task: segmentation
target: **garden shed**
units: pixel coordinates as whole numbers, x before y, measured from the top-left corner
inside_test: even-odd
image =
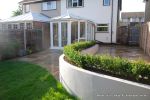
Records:
[[[51,48],[54,49],[58,49],[62,48],[66,45],[76,42],[83,41],[94,40],[94,33],[95,23],[93,21],[83,18],[79,16],[76,16],[72,14],[67,13],[67,14],[60,16],[52,18],[51,18],[50,22],[50,26],[51,40],[50,38],[51,42]]]
[[[4,20],[1,20],[0,23],[1,27],[0,32],[2,35],[6,35],[10,38],[7,39],[15,39],[19,41],[21,45],[21,50],[25,50],[25,51],[29,50],[31,52],[35,52],[40,50],[43,49],[49,48],[50,44],[50,33],[49,19],[50,21],[49,17],[40,13],[35,13],[32,12],[28,13],[14,17],[9,18]]]

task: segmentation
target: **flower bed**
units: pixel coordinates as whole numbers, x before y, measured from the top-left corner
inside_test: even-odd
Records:
[[[97,72],[106,74],[111,75],[116,77],[120,77],[126,79],[143,83],[148,84],[150,84],[150,65],[142,61],[131,61],[127,59],[117,57],[113,57],[105,55],[101,55],[97,56],[85,54],[81,54],[81,50],[85,49],[92,46],[96,44],[96,43],[92,41],[93,42],[81,42],[70,45],[65,47],[64,49],[65,59],[71,63],[79,67],[90,70]]]

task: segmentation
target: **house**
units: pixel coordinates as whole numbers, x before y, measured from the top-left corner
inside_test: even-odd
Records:
[[[145,13],[143,12],[122,12],[121,15],[121,26],[128,26],[128,25],[137,23],[138,24],[144,23],[144,21]]]
[[[119,19],[120,12],[122,7],[122,0],[24,0],[19,3],[22,5],[23,10],[23,14],[29,13],[30,12],[35,13],[39,13],[50,18],[49,23],[50,21],[50,47],[55,49],[57,48],[59,49],[68,44],[78,41],[96,40],[98,41],[108,43],[116,43],[116,39],[117,27]]]
[[[146,22],[150,21],[150,0],[143,0],[146,2],[145,13],[145,22]]]

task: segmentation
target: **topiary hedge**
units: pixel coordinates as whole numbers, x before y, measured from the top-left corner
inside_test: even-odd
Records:
[[[126,79],[137,81],[148,84],[150,84],[150,64],[148,64],[142,61],[133,61],[126,59],[118,57],[114,57],[106,55],[95,55],[81,54],[81,50],[85,49],[92,46],[96,44],[96,42],[91,41],[93,42],[81,42],[69,45],[65,47],[64,48],[64,52],[66,60],[82,68],[87,69],[94,69],[94,71],[100,71],[106,73],[108,73],[112,75],[122,77]]]

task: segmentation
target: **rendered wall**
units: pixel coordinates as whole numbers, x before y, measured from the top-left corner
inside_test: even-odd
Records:
[[[112,9],[111,11],[112,5],[111,7],[112,1],[110,5],[111,6],[103,6],[103,0],[84,0],[84,7],[72,8],[67,8],[67,3],[66,1],[68,0],[61,0],[61,15],[63,15],[67,13],[68,12],[77,16],[83,17],[83,18],[91,20],[97,23],[98,24],[105,24],[103,23],[109,24],[109,33],[97,33],[96,31],[96,34],[95,39],[103,42],[109,42],[110,44],[111,40],[111,13]],[[114,0],[114,5],[113,16],[114,14],[113,19],[113,41],[115,44],[116,40],[116,36],[117,20],[118,4],[118,0]]]
[[[85,70],[72,65],[65,61],[64,60],[64,55],[62,55],[59,59],[60,81],[67,90],[70,93],[78,97],[82,100],[149,100],[150,98],[150,87],[149,85],[145,85],[129,81],[113,77],[88,71]]]

